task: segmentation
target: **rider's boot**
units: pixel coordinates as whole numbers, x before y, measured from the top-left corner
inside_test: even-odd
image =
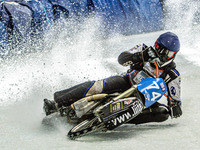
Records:
[[[47,116],[53,113],[58,111],[58,107],[56,102],[55,101],[47,100],[49,99],[44,99],[44,104],[43,108],[46,114],[46,116]]]

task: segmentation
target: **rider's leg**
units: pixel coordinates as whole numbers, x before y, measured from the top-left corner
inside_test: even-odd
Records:
[[[58,106],[68,106],[75,102],[76,101],[84,97],[89,96],[94,94],[107,93],[119,92],[124,91],[130,87],[129,83],[122,77],[120,76],[112,76],[112,77],[96,81],[90,81],[77,85],[73,87],[72,88],[57,92],[54,95],[54,99],[57,104],[58,102]]]
[[[84,97],[89,96],[95,94],[105,93],[122,92],[130,88],[130,85],[126,78],[125,78],[121,76],[113,76],[108,78],[96,81],[88,81],[75,86],[65,90],[59,91],[54,94],[54,100],[59,108],[63,106],[68,106],[75,102],[76,101]],[[50,104],[55,104],[53,103],[46,103],[43,105]],[[50,107],[48,108],[52,108],[54,107]]]
[[[146,109],[140,114],[136,117],[127,123],[136,124],[140,124],[152,122],[162,122],[168,119],[169,115],[169,111],[168,108],[164,105],[158,104],[160,103],[156,103],[151,107]]]
[[[60,91],[55,92],[54,95],[54,99],[55,101],[58,105],[58,107],[64,106],[68,106],[75,102],[75,101],[84,97],[84,95],[85,91],[94,84],[94,81],[89,81],[82,83],[72,87],[71,88]]]

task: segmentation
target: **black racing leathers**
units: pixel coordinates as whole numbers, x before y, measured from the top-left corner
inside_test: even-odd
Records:
[[[54,95],[54,99],[56,103],[57,103],[59,107],[64,106],[68,106],[75,102],[76,101],[84,97],[89,96],[95,94],[106,93],[108,94],[116,92],[122,92],[130,88],[130,85],[127,78],[123,76],[111,76],[111,77],[96,81],[88,81],[75,86],[65,90],[56,92]]]

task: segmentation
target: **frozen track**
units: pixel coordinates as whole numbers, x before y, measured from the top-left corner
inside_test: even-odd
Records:
[[[200,110],[199,112],[200,103],[199,88],[200,82],[199,75],[200,69],[198,65],[198,60],[192,59],[193,62],[187,60],[194,56],[193,55],[194,50],[186,41],[193,36],[198,36],[194,33],[189,37],[185,37],[185,33],[179,31],[175,31],[180,37],[183,42],[182,47],[183,51],[177,56],[177,67],[182,76],[182,88],[183,116],[177,119],[170,119],[162,123],[154,123],[143,125],[125,125],[118,128],[113,131],[105,133],[98,133],[81,138],[76,141],[69,140],[66,136],[67,133],[72,126],[61,121],[55,122],[54,126],[42,126],[41,121],[44,116],[42,109],[42,99],[46,97],[51,99],[54,91],[66,88],[78,83],[88,80],[99,79],[121,73],[127,69],[117,64],[117,57],[121,51],[126,50],[132,47],[136,44],[144,42],[148,45],[152,45],[159,34],[164,31],[146,34],[130,36],[116,36],[108,40],[102,40],[93,36],[94,30],[87,28],[89,32],[86,30],[78,34],[76,38],[78,42],[63,42],[57,43],[53,49],[45,53],[33,54],[30,57],[22,58],[23,61],[17,60],[13,60],[9,63],[2,64],[0,77],[1,83],[0,96],[0,141],[1,149],[7,150],[16,149],[36,149],[41,150],[68,149],[73,150],[77,149],[81,150],[92,149],[96,150],[107,149],[123,150],[132,149],[144,150],[157,149],[170,150],[168,149],[185,150],[191,149],[195,150],[200,149],[200,144],[199,140],[200,136],[199,122]],[[198,47],[197,40],[193,43]],[[189,50],[190,54],[186,55]]]
[[[92,149],[97,150],[106,149],[125,150],[129,149],[148,150],[160,149],[165,150],[173,149],[180,150],[200,150],[200,131],[199,126],[200,122],[199,118],[200,114],[200,98],[199,94],[200,82],[199,74],[200,70],[200,51],[199,53],[200,45],[200,27],[192,27],[194,22],[192,15],[198,11],[198,7],[193,7],[196,2],[185,0],[178,1],[168,0],[166,6],[171,9],[169,16],[166,21],[166,28],[170,29],[174,27],[179,27],[175,32],[180,37],[181,43],[181,50],[176,60],[178,69],[182,76],[182,89],[183,115],[177,119],[170,119],[162,123],[154,123],[136,126],[132,125],[124,125],[111,132],[103,133],[99,133],[81,138],[76,141],[71,141],[65,136],[72,126],[61,121],[55,122],[54,126],[42,126],[41,121],[44,116],[42,109],[42,98],[48,98],[52,99],[54,92],[87,80],[99,79],[120,73],[128,69],[121,66],[117,63],[117,58],[120,52],[131,48],[136,44],[144,42],[148,45],[152,45],[157,37],[161,32],[129,36],[115,36],[108,40],[103,40],[99,37],[98,28],[98,22],[96,25],[91,19],[83,26],[81,26],[81,32],[75,29],[75,33],[66,33],[71,30],[67,27],[67,31],[61,31],[68,34],[51,38],[57,41],[54,45],[52,50],[45,48],[44,52],[32,54],[24,58],[20,57],[4,62],[0,64],[0,115],[0,145],[2,150],[24,149],[37,150],[60,150],[65,149],[76,150],[80,150]],[[189,2],[193,2],[191,6]]]

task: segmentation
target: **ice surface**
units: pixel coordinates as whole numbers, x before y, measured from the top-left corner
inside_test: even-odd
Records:
[[[99,40],[93,40],[90,45],[81,46],[75,44],[68,48],[68,45],[59,47],[55,46],[51,52],[54,55],[48,54],[40,54],[41,56],[37,56],[38,54],[32,54],[32,58],[24,59],[26,61],[15,61],[15,63],[9,64],[9,67],[2,66],[0,78],[1,82],[0,133],[0,141],[1,149],[36,149],[40,150],[49,149],[93,149],[97,150],[104,149],[149,149],[183,149],[199,149],[200,145],[199,140],[200,136],[199,123],[199,116],[200,96],[198,95],[200,82],[199,77],[200,68],[196,65],[188,60],[184,53],[180,53],[177,57],[177,67],[182,76],[182,90],[183,116],[177,119],[170,119],[162,123],[154,123],[143,125],[126,125],[118,128],[113,131],[105,133],[98,133],[81,138],[76,141],[69,140],[66,135],[69,130],[72,126],[63,122],[55,122],[54,126],[49,127],[40,125],[44,115],[42,108],[42,99],[46,97],[51,99],[54,91],[66,88],[78,83],[88,80],[99,79],[121,73],[127,69],[117,64],[117,56],[121,51],[126,50],[139,43],[144,42],[149,45],[153,43],[157,36],[164,31],[160,32],[129,36],[117,36],[111,39],[105,41]],[[74,56],[78,57],[78,54],[73,53],[72,49],[76,50],[77,46],[80,52],[80,58],[73,59]],[[188,50],[192,53],[194,49],[190,48]],[[182,33],[178,33],[181,37]],[[182,48],[185,48],[184,43]]]
[[[173,31],[180,37],[181,43],[181,50],[176,58],[177,68],[181,74],[182,78],[182,101],[183,115],[177,119],[169,119],[162,123],[153,123],[141,125],[124,125],[110,132],[92,134],[74,141],[69,140],[66,136],[72,125],[67,124],[63,121],[58,120],[51,126],[44,126],[40,124],[45,115],[42,110],[43,98],[47,98],[52,99],[55,91],[64,89],[79,83],[89,80],[97,80],[124,72],[128,68],[120,66],[117,62],[117,57],[122,51],[127,50],[140,43],[144,43],[148,45],[153,45],[157,37],[164,31],[128,36],[115,35],[115,36],[106,40],[101,38],[96,27],[90,21],[83,26],[81,31],[68,38],[64,33],[57,39],[53,39],[55,42],[52,49],[22,57],[22,56],[2,62],[0,66],[0,126],[0,145],[2,150],[24,149],[35,150],[60,150],[64,149],[77,150],[84,150],[88,149],[99,150],[106,149],[125,150],[129,149],[148,150],[162,149],[163,150],[187,150],[189,149],[196,150],[200,149],[200,131],[199,127],[200,123],[200,99],[199,93],[200,83],[200,53],[199,48],[200,34],[200,28],[197,26],[188,26],[171,30],[166,29],[166,31]]]

